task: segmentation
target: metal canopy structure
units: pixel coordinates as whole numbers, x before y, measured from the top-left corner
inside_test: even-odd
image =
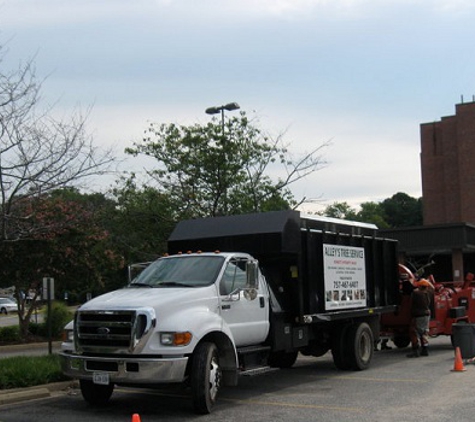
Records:
[[[399,241],[399,247],[400,261],[416,263],[420,265],[432,261],[436,262],[429,270],[439,281],[455,281],[462,282],[468,272],[475,273],[475,224],[467,223],[450,223],[445,224],[382,230],[380,234]]]
[[[386,237],[395,239],[399,241],[399,251],[409,255],[424,255],[436,253],[451,253],[452,250],[457,249],[466,252],[475,252],[475,225],[467,223],[454,223],[452,224],[445,224],[429,226],[422,226],[393,229],[380,230],[380,234]]]

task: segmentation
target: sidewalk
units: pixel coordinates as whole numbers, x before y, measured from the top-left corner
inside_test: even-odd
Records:
[[[48,342],[40,342],[38,343],[33,343],[17,344],[0,346],[0,359],[2,358],[16,356],[37,356],[45,354],[48,354]],[[52,341],[52,349],[53,353],[60,351],[61,341]]]

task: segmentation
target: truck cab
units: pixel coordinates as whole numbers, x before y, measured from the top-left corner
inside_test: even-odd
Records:
[[[269,292],[268,287],[255,259],[245,253],[202,253],[198,252],[163,257],[148,265],[126,288],[105,294],[86,303],[78,309],[74,322],[74,347],[63,347],[63,369],[65,373],[79,379],[84,398],[93,404],[109,400],[113,384],[183,382],[192,379],[201,378],[199,390],[208,392],[203,397],[195,398],[195,408],[206,413],[214,402],[213,392],[218,390],[222,382],[233,385],[237,382],[237,348],[265,343],[269,333]],[[217,344],[220,348],[220,367],[216,366],[208,374],[196,368],[200,360],[213,360],[213,355],[218,353]],[[196,350],[202,350],[203,357],[196,356]],[[210,382],[213,388],[205,388]]]

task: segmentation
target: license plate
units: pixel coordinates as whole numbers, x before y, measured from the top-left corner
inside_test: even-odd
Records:
[[[94,384],[103,385],[109,385],[110,382],[109,375],[108,373],[104,373],[94,372],[93,375],[93,382]]]

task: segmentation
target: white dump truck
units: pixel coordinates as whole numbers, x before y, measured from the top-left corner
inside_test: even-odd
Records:
[[[210,413],[222,386],[236,386],[240,374],[252,374],[269,367],[288,368],[294,364],[299,353],[318,357],[331,351],[335,365],[341,370],[362,370],[369,366],[379,334],[380,314],[395,311],[397,299],[397,242],[378,237],[377,228],[371,225],[301,215],[294,210],[182,221],[177,225],[168,242],[169,254],[152,263],[124,288],[92,299],[77,309],[70,343],[61,353],[63,373],[79,380],[83,399],[92,404],[105,404],[110,398],[115,385],[146,386],[185,383],[190,387],[193,406],[197,413]]]

